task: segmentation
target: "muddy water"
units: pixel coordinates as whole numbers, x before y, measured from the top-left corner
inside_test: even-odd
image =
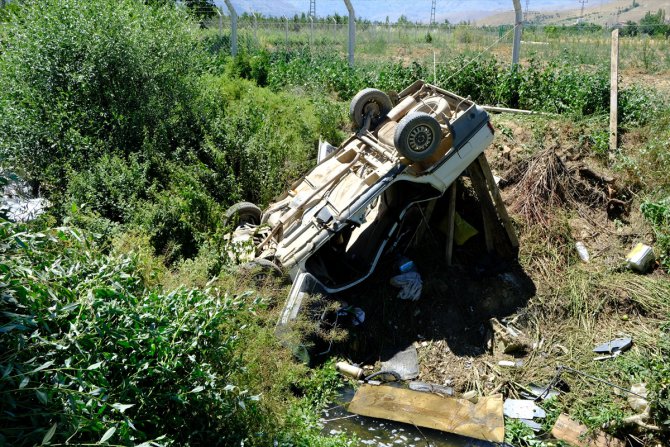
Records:
[[[346,405],[353,398],[354,390],[347,387],[342,393],[338,402],[333,406],[323,412],[321,420],[324,434],[343,434],[359,439],[362,446],[393,447],[397,446],[416,447],[492,447],[496,444],[450,434],[438,431],[390,421],[349,414],[345,409]]]

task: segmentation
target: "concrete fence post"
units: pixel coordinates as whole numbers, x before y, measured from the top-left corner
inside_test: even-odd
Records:
[[[236,56],[238,51],[237,33],[238,29],[238,17],[236,11],[233,6],[230,0],[224,0],[226,6],[230,13],[231,17],[231,52],[233,56]]]

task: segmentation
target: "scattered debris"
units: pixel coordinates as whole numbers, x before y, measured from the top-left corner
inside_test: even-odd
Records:
[[[504,403],[504,415],[511,418],[520,419],[525,419],[529,420],[535,418],[546,418],[546,412],[540,407],[535,404],[533,400],[511,399],[507,399]]]
[[[489,320],[493,331],[493,348],[497,351],[501,351],[506,354],[510,354],[516,352],[525,351],[528,347],[519,337],[520,333],[521,332],[513,328],[511,324],[503,325],[497,318],[492,318]]]
[[[399,293],[398,297],[405,300],[416,301],[420,298],[422,290],[422,279],[414,262],[406,257],[402,256],[396,261],[395,268],[398,274],[392,277],[389,284],[402,289]]]
[[[363,384],[357,391],[348,408],[349,412],[365,416],[385,419],[412,424],[421,427],[425,427],[492,442],[504,442],[504,433],[503,404],[501,395],[483,397],[475,404],[463,399],[447,398],[432,394],[405,389],[386,386],[373,387]]]
[[[358,367],[343,361],[336,363],[335,367],[337,371],[341,373],[342,375],[350,377],[356,379],[360,379],[364,376],[364,372],[362,368]]]
[[[542,430],[542,425],[532,420],[526,419],[517,419],[521,422],[533,430],[533,431],[538,432]]]
[[[631,392],[636,394],[629,394],[628,398],[628,402],[631,408],[636,411],[641,412],[647,409],[649,403],[647,399],[640,397],[641,396],[648,396],[647,388],[645,383],[639,383],[631,386]]]
[[[418,356],[416,348],[413,344],[405,349],[396,353],[388,360],[381,363],[381,370],[394,371],[399,375],[401,380],[412,380],[419,376],[419,369]]]
[[[611,356],[616,356],[623,352],[631,348],[633,342],[631,338],[618,338],[609,341],[600,345],[593,349],[593,352],[601,354],[608,354]]]
[[[510,361],[508,360],[502,360],[498,362],[499,366],[511,368],[519,368],[523,366],[523,360]]]
[[[408,386],[410,390],[424,392],[432,393],[445,396],[453,396],[454,392],[453,388],[445,386],[423,382],[417,381],[411,381]]]
[[[590,432],[587,427],[571,419],[566,414],[561,414],[555,424],[551,432],[556,439],[564,441],[579,447],[625,447],[625,442],[610,436],[601,431]]]
[[[0,199],[0,215],[4,214],[9,221],[20,222],[27,222],[35,219],[46,211],[46,209],[50,206],[50,202],[43,198],[33,196],[31,189],[27,183],[22,181],[17,175],[13,173],[3,172],[2,174],[9,179],[8,184],[1,188],[2,196]]]
[[[638,414],[627,417],[621,421],[625,424],[635,424],[645,429],[649,430],[658,431],[662,430],[659,426],[648,423],[648,422],[651,417],[651,408],[647,399],[648,391],[645,383],[633,384],[628,397],[628,402],[631,408],[640,413]]]
[[[471,390],[466,392],[461,395],[461,398],[469,401],[473,403],[477,403],[479,399],[479,395],[477,391],[475,390]]]
[[[341,308],[337,311],[338,317],[344,317],[351,316],[351,326],[357,326],[361,324],[365,321],[366,316],[364,311],[360,308],[351,306],[345,306]]]
[[[577,251],[579,256],[582,261],[587,263],[590,262],[590,256],[588,251],[584,243],[580,241],[577,241],[575,245]]]
[[[532,384],[527,387],[528,393],[524,392],[520,393],[522,397],[525,397],[534,400],[547,400],[558,396],[560,393],[558,390],[552,389],[552,386],[547,386],[543,387],[533,384]]]
[[[631,269],[640,273],[645,273],[649,268],[651,264],[655,259],[655,256],[652,248],[639,242],[629,253],[626,258],[626,262]]]

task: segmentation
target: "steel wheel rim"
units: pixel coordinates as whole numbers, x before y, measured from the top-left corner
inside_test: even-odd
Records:
[[[433,139],[433,133],[429,127],[425,125],[419,125],[412,129],[411,130],[408,136],[408,146],[415,152],[422,152],[428,149],[432,145]]]

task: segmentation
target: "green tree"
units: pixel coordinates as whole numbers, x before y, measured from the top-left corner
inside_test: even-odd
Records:
[[[665,23],[665,10],[660,9],[655,13],[651,13],[649,10],[641,20],[640,18],[639,27],[639,31],[641,34],[654,35],[663,35],[668,33],[670,26]]]
[[[27,0],[12,23],[7,27],[0,54],[0,156],[9,164],[23,169],[25,175],[39,183],[47,192],[60,193],[66,188],[69,172],[83,170],[104,154],[113,153],[126,158],[130,153],[141,153],[143,159],[175,158],[198,141],[196,121],[189,106],[197,91],[195,87],[204,55],[183,11],[171,6],[148,7],[134,0]]]

